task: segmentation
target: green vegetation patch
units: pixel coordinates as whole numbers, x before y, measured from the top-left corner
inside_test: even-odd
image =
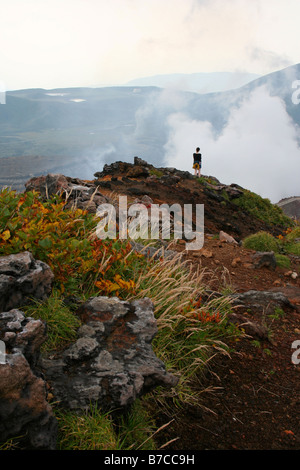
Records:
[[[287,242],[293,242],[297,239],[299,238],[300,241],[300,226],[298,226],[293,229],[287,232],[286,236],[285,238]]]
[[[257,251],[260,251],[264,252],[273,251],[278,254],[279,250],[279,243],[274,236],[264,231],[259,232],[251,235],[247,237],[243,240],[243,244],[245,248]]]
[[[81,324],[79,318],[71,312],[71,311],[65,304],[57,291],[53,290],[51,296],[44,302],[33,300],[29,306],[22,308],[27,317],[31,317],[37,320],[40,319],[47,323],[47,333],[48,337],[46,342],[42,346],[41,350],[46,352],[60,349],[67,346],[68,343],[76,340],[77,336],[77,330]]]
[[[259,219],[271,225],[276,225],[280,226],[284,228],[292,227],[294,223],[292,219],[285,215],[280,207],[271,203],[271,201],[267,198],[263,198],[257,194],[248,190],[244,190],[242,195],[238,198],[234,199],[233,202],[242,209],[248,212]]]
[[[300,244],[299,242],[297,243],[290,244],[286,247],[286,251],[291,254],[298,256],[300,256]]]
[[[163,171],[160,170],[153,167],[154,168],[150,168],[149,171],[150,175],[153,175],[157,177],[157,178],[161,178],[163,175]]]
[[[255,251],[267,252],[274,251],[276,260],[278,266],[284,268],[289,269],[291,265],[291,260],[289,255],[293,255],[300,256],[300,242],[298,241],[300,229],[300,227],[295,227],[294,229],[288,228],[283,235],[276,237],[267,232],[263,231],[258,232],[247,237],[243,241],[243,246],[248,249],[251,249]]]
[[[129,450],[133,449],[140,450],[155,450],[155,444],[152,437],[155,432],[155,425],[140,400],[136,400],[128,413],[120,416],[117,427],[114,421],[111,413],[105,413],[96,407],[92,406],[85,413],[67,412],[62,412],[60,409],[54,410],[58,420],[59,434],[58,438],[59,444],[59,450]]]
[[[211,185],[216,186],[218,185],[218,183],[213,177],[205,176],[199,176],[201,177],[197,177],[197,181],[201,184],[203,185],[207,185],[207,183]]]
[[[280,267],[289,269],[291,264],[291,262],[288,256],[281,254],[276,253],[275,256],[277,264]]]
[[[18,253],[24,251],[30,251],[34,257],[48,264],[54,273],[55,279],[55,286],[61,293],[89,295],[107,295],[112,294],[123,296],[135,292],[135,287],[132,277],[136,269],[142,269],[147,265],[144,257],[132,251],[130,243],[126,240],[103,240],[98,238],[95,232],[98,220],[95,216],[79,209],[75,210],[65,210],[65,202],[57,196],[51,198],[45,202],[41,200],[39,194],[35,192],[28,192],[24,194],[18,194],[13,191],[5,190],[0,193],[0,256]]]
[[[72,412],[57,413],[59,428],[59,450],[106,450],[117,449],[118,447],[117,437],[114,431],[112,423],[109,414],[105,414],[96,408],[91,407],[85,414],[80,414]]]

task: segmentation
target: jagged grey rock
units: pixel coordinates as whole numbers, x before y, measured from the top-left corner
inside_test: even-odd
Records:
[[[25,183],[26,191],[37,191],[44,199],[56,194],[61,195],[66,201],[66,209],[74,209],[78,208],[95,214],[98,205],[109,201],[109,199],[99,192],[97,186],[90,182],[68,177],[61,174],[48,174],[37,177],[33,177]]]
[[[257,269],[264,267],[270,268],[274,270],[275,270],[277,265],[277,261],[275,255],[276,254],[272,251],[270,252],[257,252],[254,254],[252,256],[254,263],[254,267]]]
[[[50,293],[52,288],[52,284],[54,276],[50,268],[46,263],[34,259],[31,253],[26,251],[26,252],[4,256],[0,257],[0,311],[7,311],[21,306],[25,304],[27,300],[33,297],[37,299],[44,300]]]
[[[46,384],[36,368],[40,353],[40,347],[46,339],[46,325],[39,320],[28,318],[18,309],[0,313],[0,340],[4,341],[6,352],[4,362],[0,364],[0,441],[4,443],[7,439],[21,435],[25,435],[29,448],[51,450],[56,449],[57,429],[57,421],[47,400]]]
[[[246,334],[252,337],[259,338],[260,340],[264,340],[268,339],[269,335],[269,331],[267,327],[264,325],[254,321],[248,320],[250,319],[244,316],[245,315],[234,313],[230,313],[232,314],[228,315],[228,320],[233,323],[239,325],[240,329],[242,327]]]
[[[49,174],[31,178],[25,184],[26,192],[31,191],[36,191],[40,193],[43,197],[47,197],[67,191],[69,187],[69,183],[67,178],[61,174]]]
[[[0,313],[0,340],[4,341],[7,350],[12,351],[10,352],[22,354],[25,356],[31,367],[35,367],[38,361],[40,353],[40,348],[47,338],[47,325],[40,320],[36,320],[30,317],[26,318],[23,312],[17,309],[13,309],[9,311]]]
[[[243,306],[262,313],[269,313],[273,312],[275,307],[284,308],[289,308],[294,309],[294,306],[286,295],[280,292],[266,291],[261,291],[251,290],[246,292],[230,295],[233,301],[233,305]]]
[[[148,166],[148,163],[144,160],[139,157],[135,156],[134,159],[134,165]]]
[[[56,399],[63,407],[71,409],[87,409],[91,403],[97,403],[102,409],[113,410],[125,408],[133,403],[136,398],[158,386],[172,387],[177,384],[178,378],[167,372],[163,363],[154,353],[150,343],[157,332],[153,303],[147,298],[130,301],[122,301],[117,298],[95,297],[90,299],[81,306],[77,312],[83,323],[78,332],[78,340],[54,359],[44,358],[42,362],[43,371]]]
[[[219,234],[219,240],[222,241],[229,243],[236,244],[238,244],[238,242],[231,236],[225,232],[224,231],[220,231]]]

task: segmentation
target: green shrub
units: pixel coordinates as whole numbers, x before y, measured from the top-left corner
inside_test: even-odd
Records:
[[[267,198],[263,198],[255,193],[245,189],[242,196],[233,200],[233,202],[241,208],[247,211],[259,219],[271,225],[277,225],[281,226],[285,228],[292,227],[294,223],[291,218],[285,215],[280,207],[271,203],[271,201]]]
[[[163,172],[162,171],[155,168],[151,168],[149,171],[150,174],[156,176],[157,178],[161,178],[163,176]]]
[[[66,291],[69,295],[82,291],[86,292],[89,286],[90,295],[100,293],[107,295],[113,293],[120,296],[134,292],[135,287],[132,278],[134,271],[146,263],[143,256],[132,252],[130,244],[122,240],[103,240],[98,238],[94,232],[98,221],[93,215],[79,209],[75,210],[66,210],[64,201],[56,196],[43,203],[37,192],[31,192],[18,194],[9,190],[0,191],[0,256],[21,252],[26,250],[31,252],[34,257],[48,264],[54,273],[56,287],[62,292]]]
[[[276,260],[278,266],[284,268],[290,268],[291,261],[290,260],[287,256],[281,254],[277,254],[276,252],[275,256]]]
[[[296,238],[300,238],[300,228],[299,226],[295,228],[294,229],[287,233],[286,237],[285,237],[287,242],[293,242]]]
[[[286,250],[288,253],[296,255],[296,256],[300,256],[300,243],[295,243],[286,246]]]
[[[266,252],[273,251],[276,253],[280,252],[279,251],[279,245],[276,239],[270,234],[267,232],[261,231],[257,233],[249,236],[244,239],[243,242],[244,247],[248,249],[253,249],[251,250]]]

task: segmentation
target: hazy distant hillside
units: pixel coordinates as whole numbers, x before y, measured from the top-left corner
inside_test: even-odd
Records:
[[[263,85],[271,96],[278,96],[296,126],[300,126],[300,107],[292,103],[293,81],[300,77],[300,64],[292,67],[258,78],[239,88],[217,93],[202,94],[172,89],[167,89],[151,86],[132,86],[101,88],[71,88],[50,90],[34,89],[11,91],[6,93],[6,104],[0,104],[0,185],[12,183],[17,176],[20,182],[24,174],[40,174],[47,171],[56,172],[62,171],[66,174],[83,178],[92,178],[95,171],[100,171],[104,164],[119,160],[131,161],[135,155],[140,156],[155,165],[160,166],[166,164],[165,158],[166,146],[173,136],[170,121],[171,116],[180,115],[192,122],[209,122],[216,136],[222,133],[233,110],[237,109],[256,90]],[[184,150],[190,155],[190,146],[195,144],[189,140]],[[197,142],[204,141],[200,133],[196,138]],[[238,160],[243,162],[244,155],[239,155]],[[219,179],[223,179],[223,174],[218,174]],[[278,200],[286,195],[278,195]],[[176,162],[177,167],[181,168],[180,163]]]
[[[192,118],[210,120],[220,129],[223,124],[223,117],[214,103],[214,98],[187,92],[167,92],[155,87],[113,87],[111,88],[79,88],[47,90],[33,89],[8,92],[6,96],[6,104],[0,106],[0,157],[43,155],[48,156],[57,155],[78,157],[90,167],[87,171],[91,174],[100,167],[94,167],[94,162],[108,162],[140,154],[154,163],[161,163],[168,130],[166,126],[168,116],[174,112],[184,109]]]
[[[135,114],[154,89],[146,89],[136,93],[133,88],[115,88],[81,88],[46,90],[40,89],[24,90],[8,92],[6,96],[6,104],[0,106],[0,157],[22,157],[29,156],[58,157],[74,159],[73,171],[77,174],[80,170],[83,177],[90,175],[103,164],[102,156],[112,154],[114,159],[124,147],[124,142],[135,128]],[[35,173],[35,167],[27,169],[29,173]]]
[[[292,99],[293,94],[300,88],[299,84],[293,88],[293,82],[300,80],[300,64],[296,64],[279,71],[266,75],[255,80],[246,85],[243,89],[251,91],[256,88],[262,86],[266,86],[272,97],[273,96],[277,96],[283,99],[286,106],[287,111],[296,124],[300,125],[300,105],[295,104]],[[296,93],[299,99],[300,93]]]
[[[232,89],[238,88],[259,77],[260,75],[240,72],[233,73],[231,72],[216,72],[214,73],[200,73],[186,74],[180,73],[156,75],[149,77],[144,77],[130,81],[125,85],[134,86],[154,86],[164,88],[172,88],[184,91],[189,91],[204,94],[214,92],[220,92]]]

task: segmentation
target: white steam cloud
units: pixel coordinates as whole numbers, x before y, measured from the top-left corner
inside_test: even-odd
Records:
[[[78,175],[82,179],[93,179],[93,174],[97,171],[101,171],[105,163],[110,160],[110,156],[115,154],[116,149],[113,144],[107,144],[106,146],[100,149],[98,148],[94,149],[87,149],[85,155],[83,155],[78,159],[74,159],[72,166],[72,173]]]
[[[192,155],[198,145],[201,149],[203,163],[202,174],[215,176],[222,182],[226,184],[236,183],[269,199],[274,203],[278,202],[281,198],[300,195],[300,151],[297,141],[299,137],[299,130],[286,111],[285,104],[280,98],[271,96],[266,87],[262,86],[254,90],[250,96],[237,108],[232,109],[227,123],[220,135],[216,137],[212,124],[208,122],[193,120],[183,112],[174,113],[169,116],[168,123],[170,130],[168,140],[165,146],[165,165],[174,167],[192,172]]]

